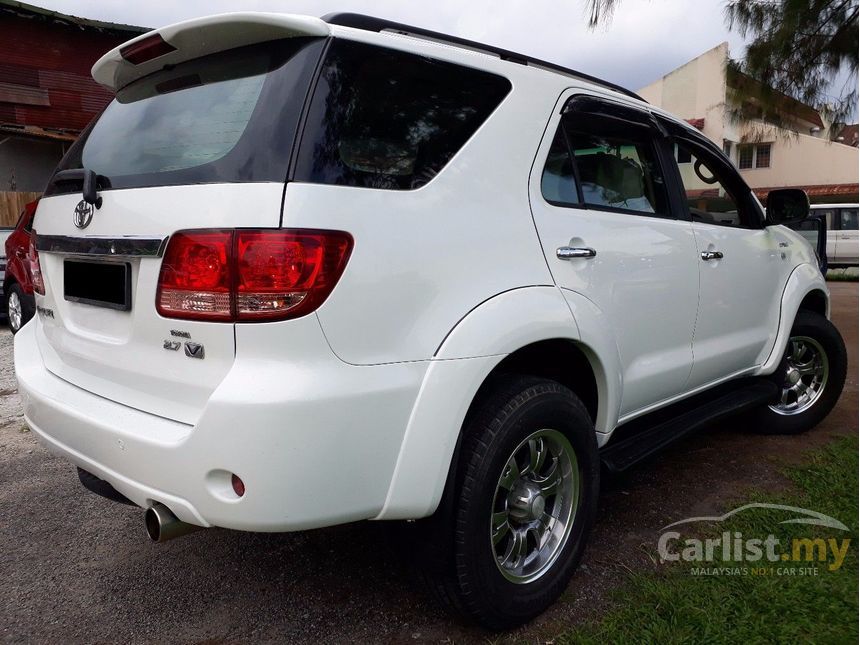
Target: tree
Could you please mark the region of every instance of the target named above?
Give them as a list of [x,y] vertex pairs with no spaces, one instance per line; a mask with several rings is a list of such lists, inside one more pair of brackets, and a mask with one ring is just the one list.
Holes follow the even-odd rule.
[[[743,61],[737,65],[738,70],[776,92],[785,94],[826,112],[832,122],[840,123],[855,110],[857,99],[858,43],[858,0],[730,0],[726,7],[726,19],[730,29],[737,29],[743,37],[751,36]],[[832,85],[841,73],[847,73],[848,78],[843,87],[837,88],[838,96],[831,96]]]
[[[857,106],[858,36],[858,0],[728,0],[725,11],[727,26],[750,40],[743,61],[731,61],[729,73],[740,73],[756,81],[761,88],[756,98],[766,114],[777,114],[786,95],[822,111],[837,126],[853,113]],[[593,27],[609,19],[621,0],[587,0],[589,25]],[[848,77],[836,96],[830,94],[839,75]]]
[[610,20],[613,12],[619,0],[588,0],[589,27],[594,28],[602,22]]

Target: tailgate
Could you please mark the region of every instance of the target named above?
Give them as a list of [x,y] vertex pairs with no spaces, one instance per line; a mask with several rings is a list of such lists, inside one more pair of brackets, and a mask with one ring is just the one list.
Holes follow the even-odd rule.
[[180,230],[280,226],[283,191],[301,108],[324,43],[310,28],[298,30],[296,20],[238,15],[186,22],[134,41],[138,45],[167,39],[171,53],[137,64],[124,60],[121,46],[96,64],[97,78],[109,68],[121,82],[116,98],[68,151],[38,205],[34,228],[46,295],[37,297],[39,347],[48,370],[87,391],[153,414],[193,425],[210,396],[231,367],[236,352],[233,323],[165,318],[156,311],[156,295],[163,254],[170,236]]
[[[205,404],[232,365],[235,352],[233,324],[169,319],[155,312],[156,292],[164,243],[180,221],[182,228],[234,227],[236,213],[241,211],[246,226],[277,227],[283,186],[279,184],[229,184],[104,191],[102,208],[95,212],[85,235],[74,226],[74,214],[81,195],[68,195],[43,198],[38,208],[35,227],[46,296],[39,298],[40,349],[47,368],[57,376],[97,395],[164,417],[191,424],[195,423]],[[124,277],[128,285],[128,308],[118,307],[98,300],[111,299],[111,283]],[[187,356],[186,342],[201,346],[202,350]],[[84,273],[69,271],[69,263],[74,268],[84,265]]]

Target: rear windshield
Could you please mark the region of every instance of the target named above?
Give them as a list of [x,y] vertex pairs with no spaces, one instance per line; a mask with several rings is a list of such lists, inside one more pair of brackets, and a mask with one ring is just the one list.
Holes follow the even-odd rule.
[[401,190],[418,188],[431,180],[470,138],[512,88],[510,82],[501,76],[421,56],[347,40],[335,40],[330,47],[311,104],[294,175],[296,181]]
[[[86,168],[108,178],[102,188],[125,188],[219,182],[243,182],[284,181],[302,107],[316,62],[321,54],[323,39],[295,38],[245,47],[207,56],[161,70],[123,88],[64,158],[57,170]],[[78,191],[81,187],[66,183],[50,186],[47,194]]]

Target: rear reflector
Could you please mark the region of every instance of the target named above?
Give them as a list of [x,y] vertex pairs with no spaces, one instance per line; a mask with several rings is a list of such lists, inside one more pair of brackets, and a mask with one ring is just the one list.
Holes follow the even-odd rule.
[[342,274],[352,248],[352,237],[346,232],[293,229],[240,229],[236,230],[189,230],[177,232],[170,239],[160,273],[156,304],[158,312],[165,317],[202,320],[231,321],[255,321],[280,320],[302,316],[316,309],[329,295]]
[[245,485],[242,479],[235,474],[231,474],[231,485],[233,490],[237,497],[243,497],[245,493]]
[[160,34],[156,33],[141,40],[120,49],[120,54],[122,58],[135,65],[143,63],[176,50],[176,48],[163,40]]

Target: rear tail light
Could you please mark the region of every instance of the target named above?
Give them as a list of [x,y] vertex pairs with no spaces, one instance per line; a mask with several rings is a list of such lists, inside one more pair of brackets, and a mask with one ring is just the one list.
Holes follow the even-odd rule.
[[160,273],[156,304],[158,312],[165,317],[202,320],[231,321],[255,321],[280,320],[302,316],[316,309],[329,295],[342,274],[352,248],[352,237],[346,232],[294,229],[239,229],[235,230],[190,230],[177,232],[170,238]]
[[35,293],[39,295],[45,295],[45,288],[38,255],[35,242],[35,234],[31,232],[30,237],[30,241],[27,256],[27,260],[29,265],[31,282]]

